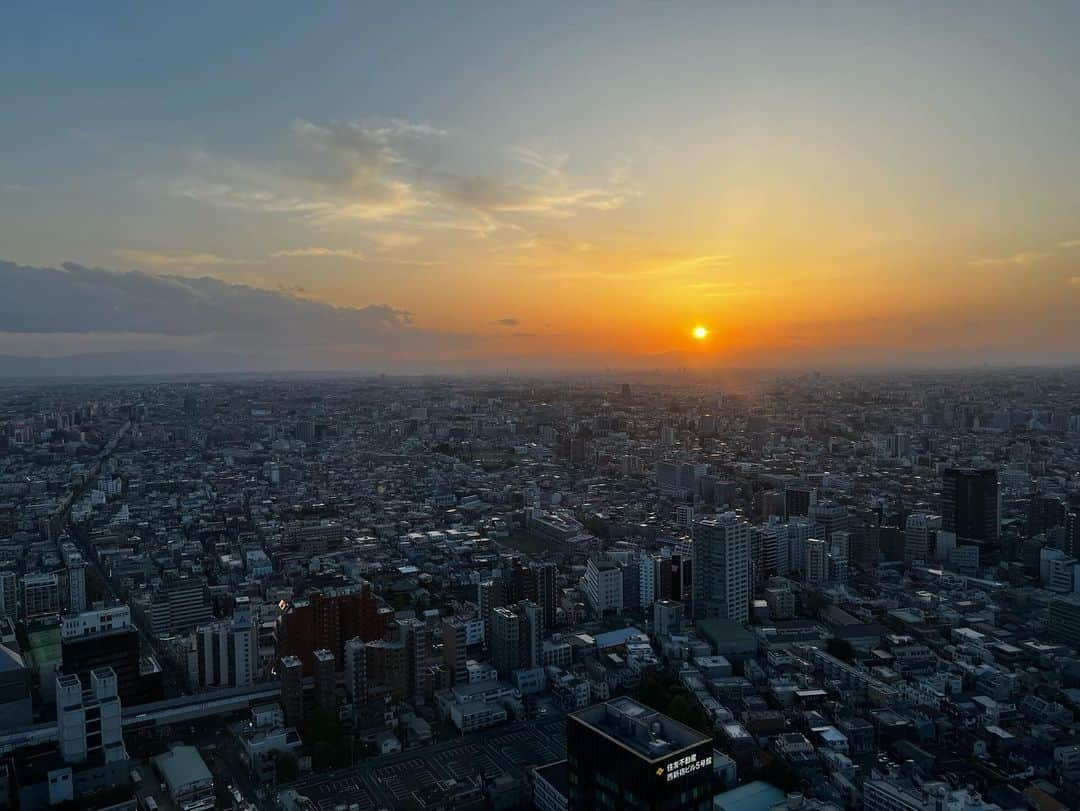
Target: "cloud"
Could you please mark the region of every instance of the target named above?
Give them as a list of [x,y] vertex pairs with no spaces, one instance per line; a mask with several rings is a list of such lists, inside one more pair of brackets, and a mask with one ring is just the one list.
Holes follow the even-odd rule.
[[368,240],[372,242],[380,252],[387,252],[416,245],[423,240],[420,235],[401,231],[390,231],[380,230],[367,236]]
[[180,337],[209,336],[231,347],[361,345],[407,347],[438,347],[449,338],[414,328],[409,312],[381,304],[362,307],[338,307],[281,290],[270,290],[230,283],[206,276],[195,278],[138,271],[122,272],[67,263],[59,268],[28,267],[0,261],[0,287],[8,293],[0,301],[0,324],[5,333],[140,333]]
[[252,264],[251,260],[225,258],[212,253],[194,252],[165,252],[137,249],[124,249],[115,252],[117,256],[132,263],[157,269],[189,268],[198,268],[218,266]]
[[509,327],[515,327],[520,325],[519,319],[512,317],[506,317],[504,318],[498,319],[495,323],[500,326]]
[[289,149],[273,166],[198,151],[190,157],[189,171],[166,184],[172,194],[227,209],[256,213],[284,215],[323,224],[355,221],[396,226],[391,235],[372,237],[383,250],[417,243],[423,233],[433,230],[461,230],[483,237],[500,228],[521,229],[521,220],[540,217],[565,218],[589,211],[611,211],[641,194],[624,169],[614,169],[603,182],[584,182],[568,173],[569,155],[524,148],[509,150],[509,158],[496,156],[485,171],[464,173],[448,167],[463,144],[453,134],[430,125],[397,119],[323,123],[299,119],[291,124]]
[[275,251],[269,255],[273,258],[342,258],[357,261],[362,261],[366,258],[362,252],[350,249],[335,249],[323,247],[307,247],[294,249]]
[[1063,249],[1067,249],[1080,248],[1080,239],[1076,239],[1074,240],[1069,240],[1063,241],[1059,243],[1059,247]]
[[1025,251],[1002,257],[994,257],[975,260],[972,264],[984,267],[1025,267],[1038,263],[1048,258],[1053,254],[1043,251]]

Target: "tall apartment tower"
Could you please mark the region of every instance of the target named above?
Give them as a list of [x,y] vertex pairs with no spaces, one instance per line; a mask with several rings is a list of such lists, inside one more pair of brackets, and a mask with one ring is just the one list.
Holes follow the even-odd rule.
[[79,678],[73,674],[60,676],[56,680],[57,724],[61,756],[66,764],[78,764],[88,760],[102,758],[106,764],[127,759],[122,734],[121,704],[117,694],[117,679],[112,670],[108,667],[95,669],[90,675],[89,689],[85,690]]
[[805,571],[805,579],[808,584],[820,584],[828,581],[829,571],[829,563],[827,545],[825,540],[812,538],[807,541],[807,563]]
[[408,687],[408,695],[422,695],[425,690],[425,668],[428,659],[430,646],[430,631],[427,624],[416,618],[400,622],[401,637],[405,650],[405,665],[409,682]]
[[336,717],[336,679],[335,670],[336,658],[331,651],[324,649],[314,651],[314,678],[315,700],[316,705],[320,710]]
[[85,562],[80,554],[76,552],[69,556],[67,568],[68,600],[68,608],[71,613],[78,613],[85,611],[87,603],[86,592]]
[[280,659],[278,668],[281,685],[281,700],[285,715],[287,725],[298,728],[302,728],[304,715],[303,706],[303,664],[297,656],[287,656]]
[[488,579],[478,584],[478,596],[477,601],[484,626],[484,640],[487,645],[491,644],[490,635],[491,613],[495,608],[505,605],[507,601],[507,590],[506,585],[501,578]]
[[492,665],[498,670],[500,677],[507,678],[514,670],[537,667],[541,664],[542,612],[538,605],[530,601],[522,601],[514,606],[497,608],[492,612],[491,649]]
[[367,697],[367,649],[366,642],[357,636],[345,643],[345,678],[346,692],[354,705],[362,703]]
[[695,617],[701,619],[719,618],[745,623],[750,619],[751,583],[750,525],[739,520],[733,511],[718,516],[702,519],[694,523],[693,560],[693,611]]
[[466,663],[467,659],[467,633],[466,622],[458,617],[444,617],[442,621],[443,651],[444,661],[451,674],[454,683],[459,684],[467,681]]
[[550,630],[555,628],[557,604],[557,580],[558,570],[556,564],[552,562],[545,562],[536,565],[533,569],[536,582],[536,601],[541,607],[543,614],[544,628]]
[[942,529],[956,533],[958,543],[970,542],[982,547],[996,547],[1000,538],[1000,513],[998,479],[996,469],[949,468],[942,472]]
[[787,576],[790,570],[790,550],[786,527],[776,516],[772,516],[768,522],[761,528],[762,538],[762,558],[765,577],[772,576]]
[[200,626],[194,633],[199,672],[199,683],[203,686],[216,686],[239,687],[249,686],[257,680],[258,652],[257,631],[252,614],[249,597],[238,597],[236,603],[232,620]]

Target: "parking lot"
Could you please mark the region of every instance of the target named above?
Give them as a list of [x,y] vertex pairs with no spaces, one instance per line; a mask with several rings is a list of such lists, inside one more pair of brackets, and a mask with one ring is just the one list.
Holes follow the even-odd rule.
[[414,792],[442,779],[461,781],[481,775],[490,780],[505,773],[523,779],[529,767],[555,761],[565,756],[565,722],[559,718],[542,722],[518,723],[486,731],[466,738],[443,742],[426,748],[375,758],[361,765],[329,774],[306,777],[289,786],[310,799],[320,811],[331,809],[340,804],[358,804],[360,811],[407,806]]
[[355,774],[351,775],[340,775],[328,780],[321,776],[309,778],[295,783],[292,787],[311,799],[319,810],[331,809],[340,804],[350,805],[355,804],[359,806],[359,811],[374,811],[378,806],[371,791],[367,786],[362,775]]

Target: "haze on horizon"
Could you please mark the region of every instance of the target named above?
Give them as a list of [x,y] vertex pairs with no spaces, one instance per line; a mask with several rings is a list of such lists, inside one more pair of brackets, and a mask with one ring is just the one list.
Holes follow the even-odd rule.
[[934,366],[1080,362],[1080,4],[835,4],[635,3],[617,4],[480,4],[379,8],[367,4],[198,6],[116,3],[10,9],[0,30],[0,291],[0,374],[102,367],[113,371],[380,370]]

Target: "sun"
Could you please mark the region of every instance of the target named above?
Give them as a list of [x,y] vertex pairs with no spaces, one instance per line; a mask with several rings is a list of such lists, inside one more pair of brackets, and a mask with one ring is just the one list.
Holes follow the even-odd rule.
[[693,338],[700,341],[708,337],[709,333],[709,329],[702,325],[698,325],[693,328],[692,333]]

